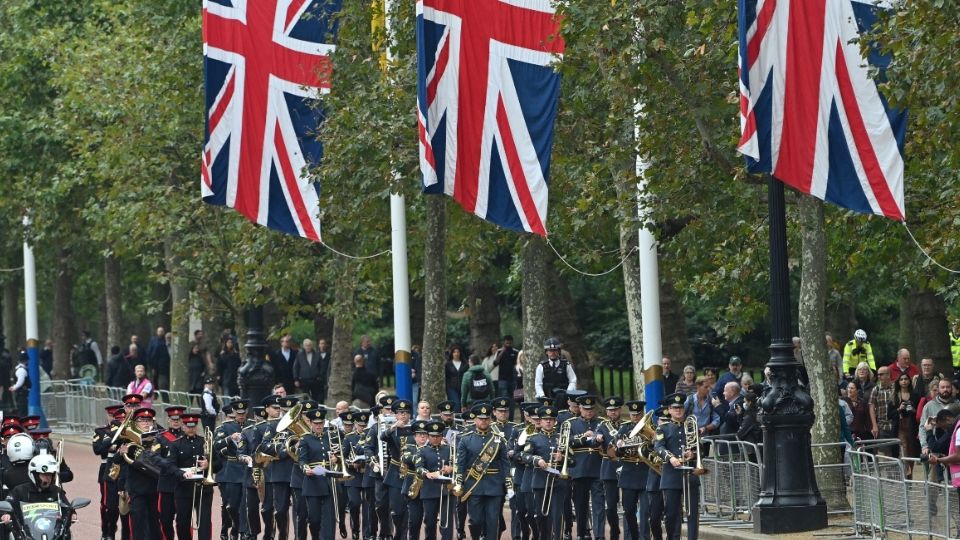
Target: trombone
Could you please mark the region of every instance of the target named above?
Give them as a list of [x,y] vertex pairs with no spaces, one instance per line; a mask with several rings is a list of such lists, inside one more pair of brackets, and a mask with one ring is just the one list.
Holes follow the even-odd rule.
[[[204,431],[204,441],[203,454],[207,463],[205,474],[200,482],[194,482],[192,495],[191,508],[191,531],[197,530],[195,525],[199,523],[203,497],[203,488],[218,485],[213,476],[213,434],[208,426]],[[199,462],[200,456],[197,456],[194,470],[195,474],[199,469]],[[198,490],[200,493],[199,505],[196,500]]]
[[[547,471],[548,476],[546,480],[544,494],[541,509],[541,515],[548,516],[557,477],[563,480],[569,479],[569,447],[571,424],[566,421],[561,428],[556,447],[551,447]],[[562,456],[562,462],[560,471],[556,470],[557,464],[554,458],[554,453],[560,453]]]

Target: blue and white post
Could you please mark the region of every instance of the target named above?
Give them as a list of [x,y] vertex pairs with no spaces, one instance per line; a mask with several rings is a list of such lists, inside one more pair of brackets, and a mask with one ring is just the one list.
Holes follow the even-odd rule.
[[28,398],[28,414],[32,416],[39,416],[41,420],[40,427],[47,428],[47,421],[43,413],[41,399],[39,355],[39,333],[38,328],[35,261],[32,248],[29,242],[29,233],[31,222],[29,216],[24,216],[23,221],[25,236],[23,246],[23,267],[24,275],[26,334],[26,350],[29,358],[28,373],[31,385]]
[[[409,306],[409,288],[405,199],[402,192],[392,193],[390,198],[391,206],[392,273],[393,295],[395,355],[394,360],[394,367],[396,382],[396,395],[402,399],[412,400],[412,363]],[[392,50],[393,41],[391,23],[392,0],[384,0],[384,24],[386,36],[386,49],[387,69],[389,70],[394,60]],[[394,174],[398,177],[400,173],[395,170]]]

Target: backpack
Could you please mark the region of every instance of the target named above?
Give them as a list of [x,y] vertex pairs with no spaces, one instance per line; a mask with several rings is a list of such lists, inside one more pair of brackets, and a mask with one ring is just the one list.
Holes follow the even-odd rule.
[[486,376],[482,370],[474,370],[471,375],[470,388],[470,397],[474,400],[484,399],[488,397],[490,390],[489,382]]

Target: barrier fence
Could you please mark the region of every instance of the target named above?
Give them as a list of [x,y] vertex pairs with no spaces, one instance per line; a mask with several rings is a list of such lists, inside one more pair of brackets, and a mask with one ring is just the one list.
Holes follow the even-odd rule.
[[[119,403],[127,393],[125,388],[111,387],[93,383],[87,379],[76,379],[72,380],[55,380],[44,384],[41,393],[41,402],[48,421],[57,431],[66,431],[90,433],[96,428],[106,423],[105,407]],[[168,406],[177,405],[199,409],[202,403],[200,394],[193,394],[160,390],[156,392],[152,401],[154,408],[161,409]],[[221,405],[240,398],[233,396],[218,396]]]

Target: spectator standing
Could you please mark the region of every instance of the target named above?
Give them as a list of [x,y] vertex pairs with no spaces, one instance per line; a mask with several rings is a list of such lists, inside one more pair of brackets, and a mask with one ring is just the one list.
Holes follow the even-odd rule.
[[739,429],[739,414],[737,409],[742,407],[743,398],[740,392],[742,387],[735,381],[730,381],[725,384],[721,398],[714,398],[712,403],[720,418],[719,435],[736,435]]
[[81,342],[77,347],[74,358],[74,368],[77,369],[84,365],[92,365],[97,366],[99,373],[103,373],[105,368],[103,358],[97,342],[93,339],[88,329],[81,332]]
[[736,355],[730,357],[728,364],[729,371],[720,376],[714,385],[711,393],[718,398],[722,395],[727,383],[732,382],[736,382],[739,387],[743,375],[742,368],[742,360]]
[[696,391],[697,387],[696,377],[696,368],[692,365],[688,365],[683,368],[682,374],[675,388],[674,392],[682,393],[688,396]]
[[[302,341],[302,349],[298,354],[293,369],[294,385],[298,392],[306,393],[314,400],[322,403],[321,393],[323,389],[322,377],[324,368],[320,351],[315,351],[313,342],[309,338]],[[329,352],[325,352],[327,358],[327,366],[329,362]],[[325,343],[322,339],[320,343]]]
[[115,345],[111,349],[111,356],[107,363],[106,382],[107,386],[114,387],[125,388],[129,383],[135,379],[134,371],[131,365],[123,355],[119,346]]
[[[748,392],[743,396],[742,407],[738,410],[739,416],[738,422],[739,426],[737,433],[737,439],[755,444],[762,444],[763,432],[757,417],[757,395],[752,392]],[[751,461],[755,461],[753,449],[748,450],[751,457]]]
[[452,345],[450,351],[450,355],[444,366],[445,372],[445,383],[447,399],[457,404],[461,404],[462,400],[461,387],[463,376],[469,367],[465,359],[462,358],[462,349],[457,345]]
[[862,362],[866,362],[871,370],[876,370],[876,366],[872,346],[867,339],[867,335],[865,331],[861,329],[857,329],[854,335],[854,339],[850,340],[844,347],[843,360],[843,372],[847,373]]
[[353,401],[353,406],[363,409],[368,408],[374,404],[374,400],[378,387],[377,377],[365,368],[365,359],[363,355],[358,354],[353,357],[354,368],[351,381],[351,386]]
[[910,352],[905,348],[903,348],[898,351],[897,357],[894,363],[890,365],[890,375],[892,381],[898,381],[901,374],[906,374],[910,380],[919,375],[920,371],[915,364],[912,363]]
[[922,425],[921,416],[922,416],[922,412],[927,402],[935,400],[937,398],[939,387],[939,381],[931,381],[927,388],[927,392],[918,402],[916,419],[917,418],[918,425]]
[[131,343],[128,348],[128,351],[124,358],[128,366],[132,372],[136,365],[145,364],[145,359],[141,355],[140,350],[138,345]]
[[666,356],[662,358],[664,389],[664,395],[669,395],[676,392],[676,387],[679,381],[679,377],[671,371],[672,365],[672,360]]
[[190,351],[188,358],[188,379],[190,384],[190,388],[189,392],[193,394],[202,394],[204,387],[204,381],[206,378],[206,368],[205,361],[201,353],[200,344],[193,342]]
[[[502,340],[503,346],[496,351],[496,357],[493,363],[494,367],[497,371],[495,376],[491,370],[492,379],[496,380],[497,392],[497,397],[502,397],[513,398],[513,394],[517,387],[517,371],[519,352],[513,345],[514,339],[512,335],[503,335]],[[510,415],[511,419],[513,416],[513,404],[511,402]]]
[[53,344],[52,340],[48,339],[44,341],[43,349],[40,352],[39,359],[41,368],[45,371],[48,376],[52,376],[53,362]]
[[874,373],[866,362],[862,362],[856,367],[854,379],[858,383],[863,397],[868,399],[873,389],[876,385],[876,381]]
[[295,388],[293,373],[293,368],[299,351],[293,347],[293,340],[291,334],[285,334],[280,339],[280,347],[270,355],[270,361],[274,368],[275,382],[283,385],[288,392],[293,392]]
[[140,344],[139,340],[138,335],[134,334],[130,336],[130,339],[127,348],[126,355],[130,354],[134,347],[140,348]]
[[843,367],[843,357],[838,348],[838,346],[831,334],[826,334],[825,337],[828,357],[838,375],[838,381],[843,380],[846,374]]
[[28,398],[31,385],[27,364],[28,364],[28,356],[25,350],[20,350],[18,356],[18,363],[14,370],[14,384],[8,388],[14,397],[16,406],[17,415],[21,417],[28,415]]
[[[929,460],[931,465],[936,465],[941,464],[947,466],[948,470],[948,478],[950,478],[950,485],[957,489],[958,499],[960,501],[960,422],[954,422],[952,433],[949,440],[947,452],[948,455],[941,457],[931,453]],[[957,536],[960,537],[960,524],[958,524]],[[939,471],[941,467],[931,467],[931,470],[935,470]]]
[[745,395],[749,393],[755,393],[756,389],[754,380],[750,375],[745,373],[741,379],[741,395]]
[[419,401],[422,366],[422,356],[419,344],[415,344],[411,346],[411,384],[412,396],[414,401]]
[[127,389],[127,394],[139,394],[142,398],[140,406],[144,408],[151,407],[154,388],[153,384],[147,377],[146,367],[142,364],[137,364],[134,369],[135,379],[128,384]]
[[0,409],[7,411],[11,410],[15,405],[12,401],[12,395],[9,389],[14,368],[13,359],[9,351],[5,346],[5,337],[0,333],[0,399]]
[[239,395],[238,388],[237,373],[241,363],[241,359],[236,347],[233,337],[227,336],[223,343],[223,347],[217,359],[217,372],[220,382],[221,389],[225,396],[235,396]]
[[[875,438],[890,439],[897,439],[896,425],[898,420],[898,414],[895,407],[895,390],[891,381],[888,365],[877,369],[878,381],[871,393],[869,401],[872,427],[871,432]],[[896,457],[898,452],[898,446],[889,450],[891,457]]]
[[499,367],[494,363],[497,357],[497,354],[500,348],[497,343],[493,343],[488,348],[484,357],[482,358],[481,363],[486,371],[494,382],[496,386],[498,379],[499,371]]
[[920,363],[920,373],[912,378],[912,383],[914,391],[918,398],[924,397],[928,391],[930,384],[944,378],[943,374],[935,372],[934,361],[930,358],[923,358]]
[[926,444],[926,437],[923,429],[929,418],[934,417],[942,410],[956,401],[951,382],[945,379],[941,379],[937,384],[937,393],[936,398],[925,403],[922,410],[919,423],[920,429],[917,434],[919,438],[921,446],[921,455],[927,455],[928,451]]
[[377,349],[373,346],[371,338],[366,334],[361,337],[361,342],[359,347],[354,354],[361,354],[364,358],[364,367],[379,379],[380,375],[389,375],[389,365],[387,370],[383,370],[380,364],[380,355]]
[[[920,454],[916,415],[916,410],[918,403],[915,399],[910,377],[907,373],[901,373],[895,383],[896,390],[894,404],[898,412],[897,435],[900,442],[901,457],[908,458],[917,458]],[[907,477],[912,477],[913,461],[905,461]]]
[[718,369],[714,367],[707,367],[703,369],[703,375],[709,382],[711,390],[717,382],[718,378]]
[[720,425],[721,419],[719,414],[714,408],[710,394],[712,387],[710,380],[704,376],[696,378],[696,391],[688,396],[685,406],[685,416],[693,415],[697,418],[700,435],[702,437],[715,434]]
[[169,385],[170,355],[166,340],[166,333],[164,327],[161,326],[156,329],[155,335],[149,341],[147,351],[147,364],[151,370],[157,383],[157,389],[168,389]]
[[852,420],[848,422],[850,431],[855,439],[864,440],[868,440],[872,439],[871,428],[871,420],[869,402],[861,392],[861,388],[858,382],[854,381],[850,381],[847,385],[847,395],[843,400],[849,407],[852,412]]
[[463,411],[467,411],[473,403],[480,401],[487,401],[493,398],[493,383],[489,375],[482,366],[480,357],[476,354],[469,355],[469,369],[463,374],[461,384],[461,403]]

